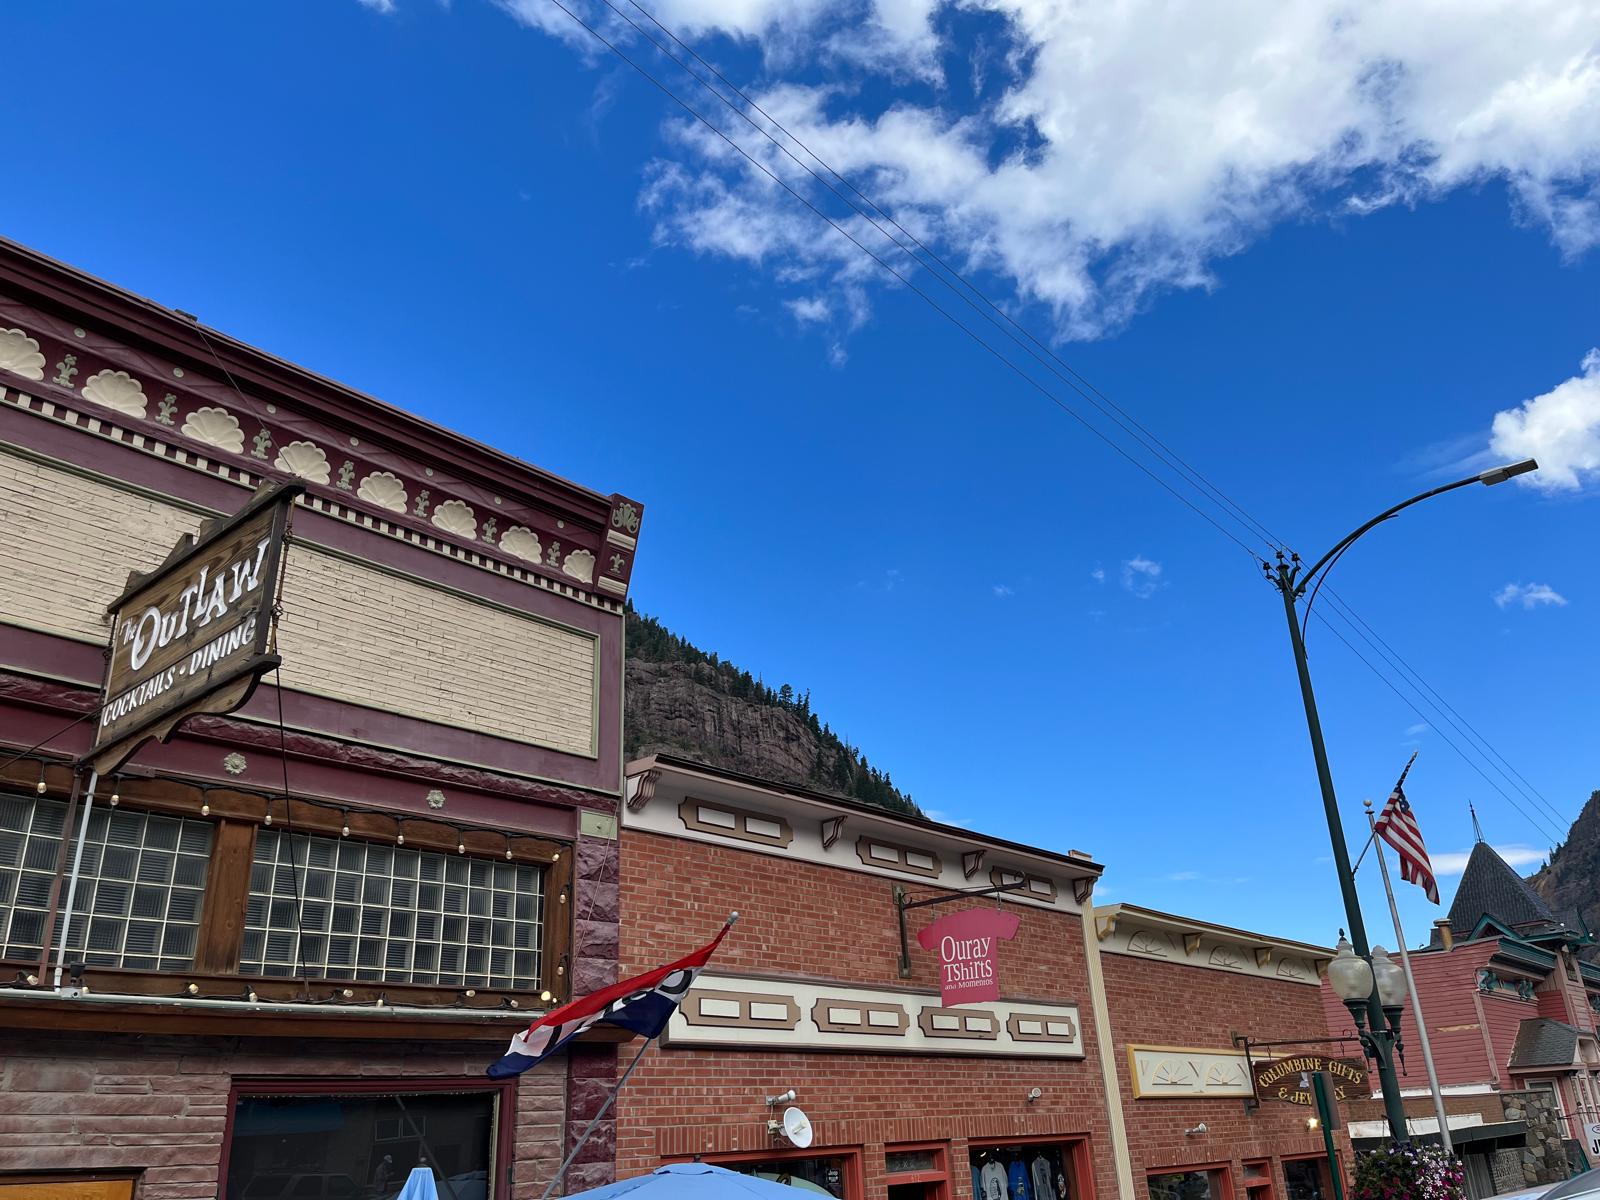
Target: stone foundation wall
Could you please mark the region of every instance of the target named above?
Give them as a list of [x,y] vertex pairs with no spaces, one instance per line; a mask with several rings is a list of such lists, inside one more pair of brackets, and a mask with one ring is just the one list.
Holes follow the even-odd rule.
[[[1526,1144],[1522,1150],[1510,1152],[1518,1155],[1521,1171],[1520,1181],[1511,1186],[1519,1187],[1559,1182],[1567,1178],[1568,1169],[1561,1122],[1551,1099],[1547,1093],[1535,1091],[1508,1091],[1500,1093],[1507,1121],[1527,1121],[1528,1128]],[[1502,1155],[1496,1154],[1496,1180],[1499,1184],[1499,1159]]]

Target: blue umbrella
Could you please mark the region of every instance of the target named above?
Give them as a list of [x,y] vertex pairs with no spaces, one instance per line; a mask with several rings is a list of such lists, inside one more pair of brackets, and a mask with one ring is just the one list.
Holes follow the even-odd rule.
[[796,1200],[800,1190],[793,1187],[752,1177],[709,1164],[696,1162],[666,1165],[647,1175],[632,1178],[573,1195],[569,1200],[615,1200],[632,1194],[634,1200]]

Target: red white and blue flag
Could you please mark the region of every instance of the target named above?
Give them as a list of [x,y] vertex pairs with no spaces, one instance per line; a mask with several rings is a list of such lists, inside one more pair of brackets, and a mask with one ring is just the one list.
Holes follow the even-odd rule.
[[518,1075],[551,1056],[594,1025],[607,1022],[649,1038],[659,1037],[696,978],[738,917],[736,913],[708,945],[673,962],[555,1008],[514,1037],[506,1054],[486,1069],[489,1077],[499,1079]]
[[1439,904],[1440,897],[1428,854],[1411,806],[1403,791],[1403,783],[1416,756],[1415,752],[1402,773],[1388,801],[1374,825],[1375,834],[1393,848],[1399,858],[1402,880],[1417,884],[1434,904]]

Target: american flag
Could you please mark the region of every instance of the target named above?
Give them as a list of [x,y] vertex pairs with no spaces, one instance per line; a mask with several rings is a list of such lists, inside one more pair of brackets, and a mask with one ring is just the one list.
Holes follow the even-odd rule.
[[1375,833],[1394,849],[1399,858],[1402,880],[1421,886],[1431,903],[1439,904],[1440,898],[1428,855],[1411,806],[1403,791],[1404,780],[1416,756],[1415,752],[1398,780],[1388,801],[1374,825]]

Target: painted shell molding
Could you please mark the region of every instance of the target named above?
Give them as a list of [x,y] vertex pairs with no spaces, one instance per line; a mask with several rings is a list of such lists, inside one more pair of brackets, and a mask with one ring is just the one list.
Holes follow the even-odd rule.
[[288,443],[281,448],[273,464],[275,468],[311,482],[326,485],[330,480],[331,472],[326,453],[312,442],[300,440]]
[[106,369],[89,378],[82,387],[82,395],[91,401],[126,415],[142,418],[146,415],[147,401],[140,382],[125,371]]
[[593,581],[595,557],[589,550],[579,549],[567,554],[563,564],[564,573],[587,584]]
[[244,435],[238,419],[222,407],[199,407],[187,416],[180,430],[182,434],[203,443],[241,455],[244,449]]
[[433,524],[449,533],[475,541],[477,534],[477,522],[473,509],[460,500],[446,500],[435,507],[432,516]]
[[408,496],[402,481],[392,473],[385,471],[377,471],[369,474],[362,479],[357,489],[357,497],[394,512],[402,513],[406,511]]
[[40,352],[39,343],[20,328],[0,330],[0,367],[30,380],[41,381],[44,377],[45,356]]
[[509,553],[530,562],[538,563],[542,562],[542,548],[539,538],[529,529],[523,526],[517,525],[507,530],[500,540],[500,546]]

